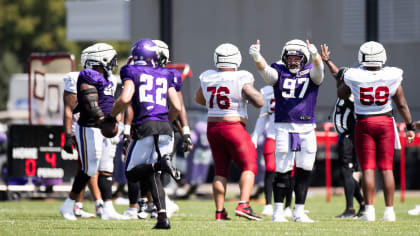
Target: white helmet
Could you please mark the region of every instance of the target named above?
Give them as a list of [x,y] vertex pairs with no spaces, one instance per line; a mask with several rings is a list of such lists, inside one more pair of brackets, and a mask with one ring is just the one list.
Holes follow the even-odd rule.
[[158,58],[160,66],[164,66],[169,62],[169,58],[170,54],[169,53],[169,49],[168,45],[164,42],[160,40],[151,40],[157,45],[158,49]]
[[295,39],[287,42],[283,48],[281,56],[281,59],[286,66],[287,67],[288,67],[287,58],[287,56],[297,55],[298,56],[302,56],[303,58],[302,63],[299,68],[293,68],[295,69],[288,68],[288,69],[291,73],[295,74],[301,69],[305,66],[309,59],[310,55],[309,51],[305,42],[301,40],[297,39]]
[[93,45],[88,47],[82,51],[81,58],[81,63],[84,69],[85,68],[91,68],[94,66],[98,65],[102,65],[105,70],[109,73],[113,68],[117,66],[117,54],[113,47],[111,45],[104,43],[97,43]]
[[386,53],[385,49],[382,44],[379,43],[374,41],[368,41],[370,42],[366,42],[361,45],[358,54],[358,58],[359,64],[360,64],[365,67],[382,67],[386,62],[387,56],[386,58]]
[[237,69],[240,65],[242,60],[241,54],[239,50],[235,45],[229,43],[225,43],[220,45],[215,49],[214,54],[214,62],[216,67],[219,68],[233,68]]

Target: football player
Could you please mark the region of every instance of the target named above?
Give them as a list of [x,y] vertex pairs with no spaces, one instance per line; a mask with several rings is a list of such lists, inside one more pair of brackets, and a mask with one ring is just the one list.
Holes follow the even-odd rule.
[[[126,164],[126,176],[128,181],[138,183],[141,179],[145,179],[151,183],[151,190],[154,202],[158,211],[157,223],[153,229],[170,229],[170,224],[166,213],[165,194],[160,178],[160,171],[170,173],[175,178],[175,172],[171,165],[169,155],[172,151],[172,136],[173,134],[170,122],[174,120],[181,109],[181,106],[173,82],[173,74],[167,71],[158,69],[158,48],[152,40],[148,39],[144,39],[135,43],[131,51],[133,58],[133,65],[125,65],[120,72],[120,76],[123,82],[124,88],[121,95],[116,101],[109,118],[114,122],[117,115],[126,108],[127,105],[131,103],[134,113],[134,118],[132,123],[133,135],[133,139],[127,151]],[[172,107],[168,110],[168,101]]]
[[196,102],[207,107],[208,111],[207,137],[209,142],[214,162],[215,174],[213,185],[213,191],[216,207],[216,220],[229,220],[227,213],[224,207],[224,200],[226,192],[226,185],[232,161],[234,161],[241,170],[240,183],[240,200],[235,210],[236,215],[244,217],[251,220],[261,220],[260,216],[254,213],[249,203],[250,196],[254,183],[255,176],[257,172],[257,153],[250,136],[245,128],[247,121],[247,101],[259,108],[264,105],[264,98],[253,86],[254,79],[251,73],[243,70],[238,70],[242,60],[240,52],[235,45],[228,43],[220,44],[215,50],[214,55],[214,62],[217,70],[207,70],[200,75],[201,86],[196,93]]
[[[264,106],[260,109],[260,113],[253,131],[251,138],[256,148],[257,148],[258,140],[261,135],[266,131],[266,140],[265,140],[263,152],[265,163],[264,188],[265,202],[266,202],[261,215],[269,216],[273,215],[272,199],[273,191],[273,183],[275,175],[275,144],[274,121],[275,101],[273,87],[268,85],[263,87],[260,91],[264,98]],[[290,208],[293,192],[294,180],[292,171],[291,183],[289,191],[289,194],[286,195],[284,214],[287,217],[292,217],[292,212]]]
[[358,55],[358,59],[360,66],[357,68],[349,68],[344,74],[344,82],[339,87],[337,93],[339,98],[346,99],[352,94],[354,99],[356,117],[355,138],[355,145],[356,153],[363,172],[362,181],[362,186],[366,202],[366,210],[360,219],[363,221],[375,221],[375,210],[374,206],[375,190],[375,170],[377,164],[384,184],[385,211],[383,221],[395,221],[396,217],[393,207],[393,202],[395,189],[395,185],[393,173],[393,160],[395,136],[397,135],[394,130],[394,122],[392,112],[392,99],[395,103],[397,108],[406,125],[407,130],[406,135],[408,143],[413,142],[415,135],[415,129],[408,105],[405,98],[401,84],[403,72],[400,68],[384,66],[387,58],[385,49],[382,44],[372,41],[361,44]]
[[[361,192],[360,179],[360,167],[355,153],[354,142],[354,129],[355,125],[354,104],[354,99],[352,95],[347,99],[342,99],[338,98],[335,104],[333,115],[334,126],[336,131],[339,135],[338,148],[338,156],[341,164],[340,171],[342,176],[346,202],[346,210],[335,218],[350,218],[361,217],[365,209],[365,203]],[[342,77],[343,73],[348,69],[344,68],[339,69],[332,61],[330,58],[330,52],[327,45],[323,44],[321,47],[321,57],[328,67],[331,73],[336,80],[337,87],[343,82]],[[358,213],[356,214],[353,204],[353,197],[355,197],[360,206]]]
[[[73,146],[76,142],[75,135],[75,129],[76,123],[79,117],[79,113],[73,114],[73,110],[77,104],[77,79],[79,75],[79,72],[70,72],[64,76],[64,91],[63,95],[64,109],[63,123],[65,135],[65,142],[63,148],[64,151],[70,154],[73,154]],[[101,197],[98,185],[98,176],[94,174],[90,179],[88,184],[93,197],[95,201],[95,205],[98,207],[103,205],[103,201]],[[87,218],[93,217],[96,215],[83,211],[83,202],[84,194],[85,190],[83,189],[80,194],[75,204],[74,213],[76,217]],[[80,155],[78,155],[78,168],[81,168]]]
[[[276,149],[275,153],[276,163],[276,174],[273,185],[274,199],[275,203],[273,217],[273,221],[278,222],[287,222],[283,210],[283,204],[284,198],[287,194],[291,184],[291,175],[294,164],[296,165],[295,180],[295,206],[293,214],[293,220],[299,222],[314,222],[305,213],[304,206],[310,180],[310,176],[315,160],[317,145],[316,143],[314,110],[318,93],[318,89],[324,79],[323,64],[315,46],[307,40],[306,43],[301,40],[296,39],[287,42],[283,48],[281,56],[281,62],[272,63],[270,67],[260,52],[260,43],[258,39],[256,44],[251,45],[249,51],[255,62],[257,68],[265,81],[274,88],[275,104],[275,133]],[[312,56],[312,63],[308,62]]]
[[69,196],[60,208],[60,211],[66,220],[76,220],[73,210],[76,198],[80,197],[80,193],[85,187],[91,177],[99,173],[98,180],[98,185],[104,202],[102,208],[100,205],[97,212],[103,220],[116,219],[128,219],[116,212],[112,204],[112,184],[113,162],[116,150],[116,145],[112,143],[112,140],[103,136],[100,129],[101,122],[103,122],[105,115],[110,113],[114,102],[114,95],[117,84],[116,78],[112,76],[112,69],[117,66],[116,61],[117,54],[113,47],[104,43],[97,43],[83,50],[81,57],[81,61],[84,68],[79,74],[77,82],[77,109],[81,112],[75,129],[78,149],[80,155],[82,167],[76,176]]

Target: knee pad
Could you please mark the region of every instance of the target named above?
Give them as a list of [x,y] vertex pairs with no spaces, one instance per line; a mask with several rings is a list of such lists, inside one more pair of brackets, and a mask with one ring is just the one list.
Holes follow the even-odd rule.
[[290,172],[285,172],[287,173],[276,173],[274,180],[274,186],[280,188],[290,188],[291,181],[290,180]]

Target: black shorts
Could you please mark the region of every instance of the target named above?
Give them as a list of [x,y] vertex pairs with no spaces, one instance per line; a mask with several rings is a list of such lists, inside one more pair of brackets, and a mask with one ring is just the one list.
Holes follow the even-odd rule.
[[357,157],[355,151],[354,143],[353,141],[353,137],[349,135],[341,135],[339,136],[338,147],[338,154],[339,160],[342,165],[342,166],[347,167],[353,170],[354,171],[360,171],[360,167],[358,163]]

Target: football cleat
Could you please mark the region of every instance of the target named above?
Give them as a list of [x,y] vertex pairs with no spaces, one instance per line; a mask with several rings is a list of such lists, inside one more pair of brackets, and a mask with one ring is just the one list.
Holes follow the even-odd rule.
[[361,205],[358,212],[357,211],[356,217],[360,218],[363,214],[365,211],[365,205]]
[[165,201],[166,201],[166,209],[167,217],[169,218],[175,213],[179,211],[179,207],[176,203],[171,200],[167,198]]
[[353,209],[346,209],[343,213],[337,216],[335,216],[335,218],[346,219],[352,219],[357,218],[356,213],[355,215],[355,210]]
[[261,218],[258,214],[254,213],[248,202],[244,203],[239,203],[235,210],[236,215],[239,216],[244,217],[250,220],[261,220]]
[[291,218],[293,217],[293,215],[292,211],[290,207],[286,207],[283,212],[284,217]]
[[138,213],[137,215],[139,219],[148,219],[146,218],[150,215],[149,214],[147,211],[148,206],[147,202],[147,198],[141,198],[138,203]]
[[181,174],[179,170],[172,166],[171,156],[167,154],[165,154],[160,160],[158,164],[160,170],[163,172],[170,174],[170,175],[174,180],[179,181],[181,178]]
[[63,215],[64,219],[69,220],[77,220],[77,219],[74,213],[74,209],[75,201],[70,199],[71,198],[67,198],[61,206],[60,209],[60,213]]
[[387,209],[384,213],[384,217],[381,219],[382,221],[391,222],[395,222],[396,220],[396,216],[394,211],[392,210],[388,210],[387,212]]
[[154,227],[152,228],[155,229],[170,229],[170,223],[168,218],[167,218],[163,220],[158,220],[158,221]]
[[361,221],[375,221],[375,209],[373,208],[368,208],[370,209],[366,209],[362,214],[360,218]]
[[269,205],[265,205],[263,208],[263,210],[261,214],[264,216],[272,216],[273,214],[273,208],[271,204]]
[[420,215],[420,205],[416,205],[414,209],[408,210],[408,214],[411,215]]
[[293,217],[293,221],[296,222],[311,223],[315,222],[311,219],[304,213],[301,213],[303,214],[295,215]]
[[150,214],[150,218],[152,219],[157,218],[158,215],[156,206],[152,203],[151,203],[149,204],[148,205],[146,211],[146,212]]
[[288,222],[287,218],[283,215],[285,214],[281,212],[274,212],[272,216],[272,221],[275,222]]
[[225,209],[224,209],[220,212],[216,211],[215,217],[216,215],[216,220],[218,221],[229,220],[227,221],[231,220],[227,215],[227,213]]
[[129,219],[138,219],[138,215],[137,210],[136,208],[128,208],[127,211],[126,209],[122,215],[127,217]]
[[95,215],[91,213],[89,213],[83,210],[83,208],[80,208],[76,206],[74,208],[74,213],[76,217],[83,218],[91,218],[95,217]]
[[98,217],[102,217],[103,211],[103,204],[98,204],[100,205],[96,205],[96,214]]
[[111,205],[107,205],[109,206],[104,206],[102,216],[101,214],[101,219],[104,220],[125,220],[129,219],[128,217],[120,214],[116,212],[113,206]]

